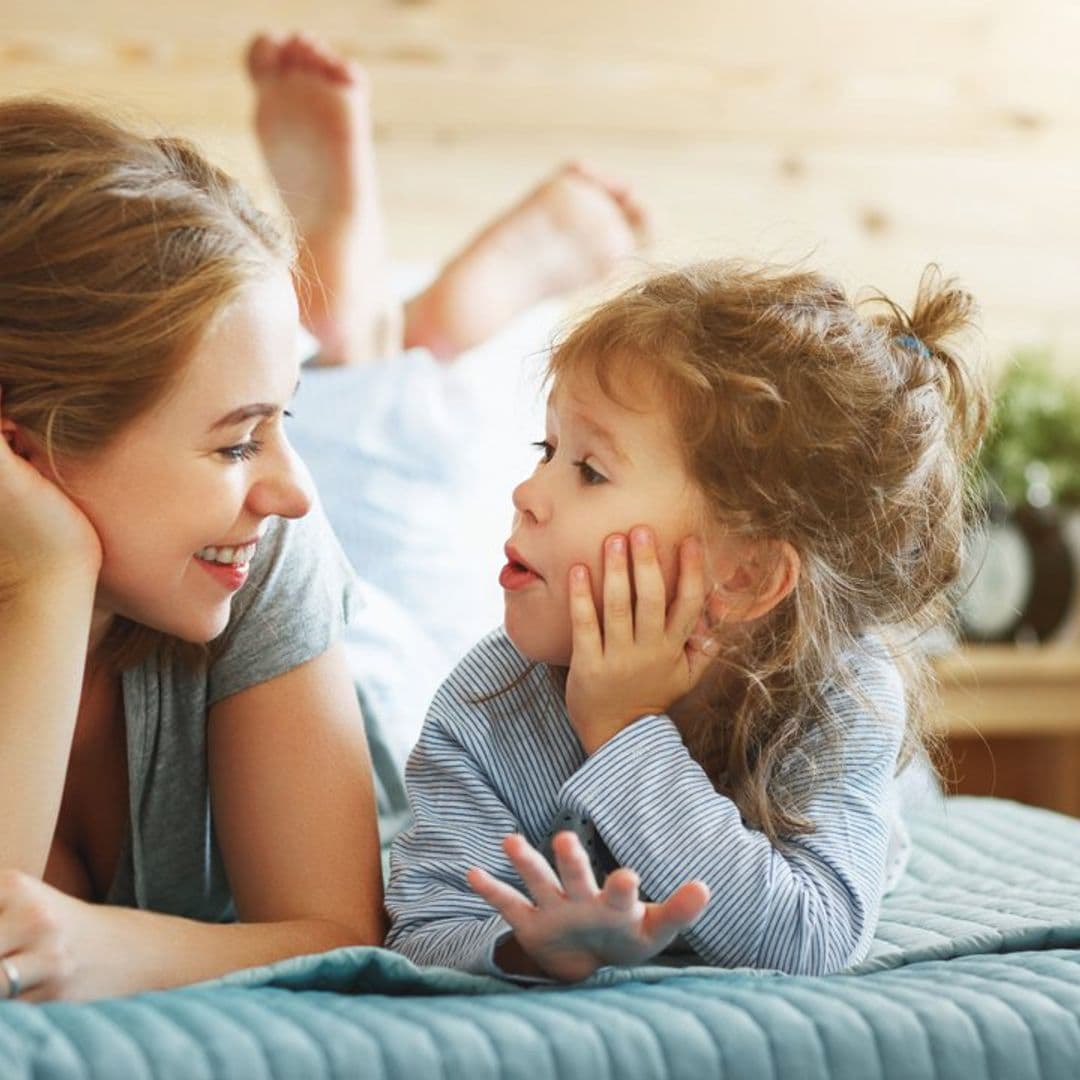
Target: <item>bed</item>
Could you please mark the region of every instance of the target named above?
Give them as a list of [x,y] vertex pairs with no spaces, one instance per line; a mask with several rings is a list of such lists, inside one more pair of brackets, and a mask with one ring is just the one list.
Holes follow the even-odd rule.
[[442,969],[423,970],[382,949],[346,949],[251,970],[198,986],[88,1004],[0,1004],[0,1073],[6,1078],[289,1078],[372,1077],[406,1080],[430,1077],[614,1080],[721,1077],[882,1078],[1064,1080],[1080,1075],[1080,821],[999,799],[956,798],[912,818],[914,850],[909,872],[886,902],[871,954],[857,969],[827,977],[794,977],[772,972],[655,966],[603,971],[578,986],[528,988]]

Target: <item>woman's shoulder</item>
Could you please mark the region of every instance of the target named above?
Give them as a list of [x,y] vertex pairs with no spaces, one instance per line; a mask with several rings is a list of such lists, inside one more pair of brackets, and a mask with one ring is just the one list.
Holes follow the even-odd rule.
[[321,654],[341,636],[360,600],[358,581],[318,507],[300,519],[270,518],[258,542],[247,581],[233,598],[229,622],[222,636],[213,644],[210,677],[212,701],[269,679]]

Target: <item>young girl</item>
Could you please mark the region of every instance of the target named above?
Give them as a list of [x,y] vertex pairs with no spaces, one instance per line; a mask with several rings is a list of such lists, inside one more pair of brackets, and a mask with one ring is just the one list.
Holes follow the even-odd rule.
[[406,774],[415,822],[391,852],[389,944],[420,963],[575,980],[606,964],[643,961],[683,934],[685,945],[707,964],[827,974],[857,962],[869,949],[883,892],[902,870],[906,843],[896,806],[896,776],[919,746],[929,679],[912,637],[946,615],[946,589],[958,577],[964,536],[965,470],[985,425],[986,398],[952,341],[971,324],[972,301],[931,273],[924,277],[911,318],[892,302],[865,318],[832,281],[815,274],[715,262],[657,276],[600,307],[558,346],[551,360],[547,426],[537,469],[514,493],[515,518],[500,579],[505,592],[505,625],[476,645],[435,698]]

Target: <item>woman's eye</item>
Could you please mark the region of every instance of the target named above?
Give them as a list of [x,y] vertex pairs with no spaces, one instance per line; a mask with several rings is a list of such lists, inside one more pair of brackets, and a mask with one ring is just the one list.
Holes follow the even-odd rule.
[[551,443],[545,440],[536,441],[531,444],[534,448],[541,452],[542,460],[545,463],[550,462],[554,453],[554,448]]
[[240,462],[249,460],[257,455],[263,447],[263,442],[251,438],[249,441],[220,449],[218,453],[231,462]]
[[575,461],[573,464],[579,469],[583,482],[589,485],[596,485],[606,483],[607,479],[606,477],[584,461]]

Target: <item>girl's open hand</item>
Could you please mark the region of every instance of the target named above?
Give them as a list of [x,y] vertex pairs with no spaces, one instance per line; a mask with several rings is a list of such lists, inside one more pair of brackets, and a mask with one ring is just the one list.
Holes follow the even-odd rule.
[[679,572],[675,598],[668,609],[664,582],[651,530],[637,526],[631,533],[633,583],[637,601],[632,601],[630,560],[624,535],[609,536],[604,549],[603,631],[600,627],[586,566],[572,567],[569,584],[572,651],[565,698],[571,722],[589,755],[640,716],[663,713],[695,686],[707,669],[710,657],[698,647],[694,632],[702,628],[705,598],[703,556],[700,542],[690,537],[679,547]]
[[503,848],[524,882],[532,899],[477,867],[469,872],[468,883],[512,926],[517,944],[545,974],[563,980],[579,980],[605,965],[641,963],[659,953],[702,912],[709,899],[709,888],[702,882],[686,882],[663,903],[645,903],[638,898],[638,878],[631,869],[619,868],[608,876],[602,889],[597,886],[589,860],[576,834],[561,831],[552,841],[558,872],[518,833],[505,838]]

